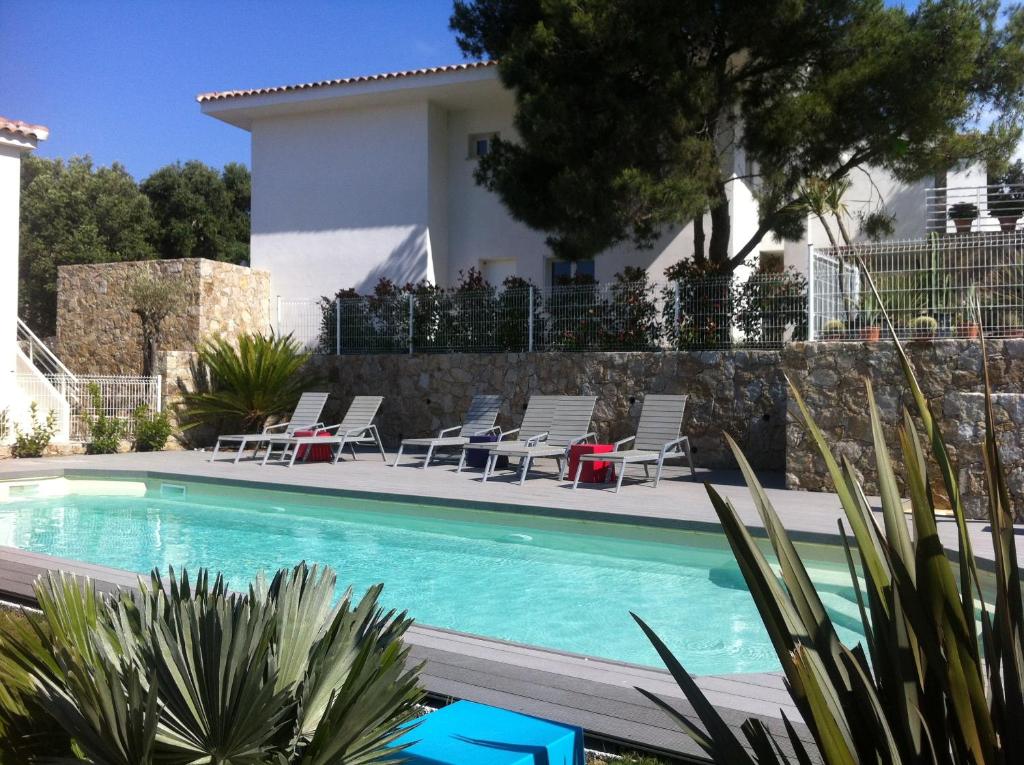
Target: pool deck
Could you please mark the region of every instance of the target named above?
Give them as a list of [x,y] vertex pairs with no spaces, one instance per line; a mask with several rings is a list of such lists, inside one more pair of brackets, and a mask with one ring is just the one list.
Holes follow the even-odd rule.
[[[520,488],[508,473],[483,483],[477,470],[457,475],[452,465],[442,464],[424,470],[412,459],[397,468],[384,467],[380,459],[368,455],[338,464],[269,465],[264,468],[246,459],[236,465],[225,459],[212,464],[203,452],[165,452],[0,461],[0,480],[63,475],[111,475],[236,483],[241,486],[286,489],[424,501],[650,526],[720,531],[718,520],[702,482],[708,482],[733,503],[742,519],[756,534],[763,527],[738,471],[698,471],[697,481],[688,480],[685,469],[669,468],[658,490],[648,483],[630,482],[631,471],[619,495],[606,488],[582,486],[576,491],[544,474],[545,464]],[[668,674],[661,670],[554,651],[417,625],[408,636],[414,658],[426,662],[422,681],[434,697],[468,699],[582,726],[592,739],[669,754],[688,761],[706,761],[697,747],[668,717],[634,690],[636,685],[658,693],[692,716],[692,709]],[[778,673],[702,677],[697,682],[736,732],[746,716],[757,715],[782,736],[780,742],[789,751],[780,714],[800,719]],[[136,574],[0,546],[0,597],[31,603],[33,579],[46,570],[62,569],[92,577],[102,590],[136,585]],[[834,541],[841,510],[835,495],[788,491],[769,482],[767,492],[788,531],[798,540]],[[985,521],[969,523],[973,548],[982,565],[992,560],[992,548]],[[940,533],[946,548],[956,548],[956,528],[952,520],[941,519]]]

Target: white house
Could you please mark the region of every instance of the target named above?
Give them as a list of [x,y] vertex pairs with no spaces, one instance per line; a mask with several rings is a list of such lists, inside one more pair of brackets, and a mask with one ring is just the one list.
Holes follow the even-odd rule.
[[[207,93],[197,97],[204,113],[250,132],[253,175],[251,265],[271,271],[274,292],[286,299],[311,299],[348,286],[368,292],[381,276],[399,283],[425,278],[443,285],[453,284],[460,270],[476,267],[495,285],[512,273],[546,286],[555,274],[584,270],[604,282],[627,265],[644,266],[657,281],[666,267],[692,254],[692,226],[666,232],[652,251],[621,246],[591,262],[573,264],[552,262],[543,235],[512,219],[496,196],[475,184],[472,175],[477,155],[486,150],[491,136],[513,137],[514,98],[501,84],[494,63],[481,62],[293,85]],[[920,236],[925,232],[925,189],[931,181],[904,187],[882,173],[856,174],[846,201],[853,212],[882,206],[897,217],[897,238]],[[732,252],[737,252],[757,226],[757,207],[748,187],[739,180],[729,185],[733,210]],[[768,238],[757,249],[778,268],[784,264],[805,267],[808,241],[781,243]],[[827,244],[821,226],[810,220],[809,236],[816,244]],[[737,176],[745,175],[743,156],[738,154],[729,159]]]

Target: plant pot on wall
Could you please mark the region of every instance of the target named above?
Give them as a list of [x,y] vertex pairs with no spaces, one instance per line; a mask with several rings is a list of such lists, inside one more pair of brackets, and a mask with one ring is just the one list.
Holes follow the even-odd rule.
[[998,217],[1000,228],[1003,233],[1013,233],[1016,229],[1017,223],[1019,216],[1000,215]]
[[822,336],[823,340],[841,340],[845,337],[847,329],[845,322],[838,320],[829,320],[824,326]]
[[866,341],[871,342],[876,342],[880,340],[881,332],[881,327],[876,325],[877,326],[870,326],[864,327],[861,331],[861,338]]
[[938,329],[938,321],[934,318],[930,316],[918,316],[910,322],[911,337],[915,339],[926,340],[932,339],[936,336]]
[[965,338],[974,339],[978,338],[980,333],[980,326],[976,323],[968,323],[957,326],[957,336]]
[[948,218],[953,221],[957,233],[969,233],[975,220],[978,216],[978,207],[971,203],[962,202],[951,205],[948,211]]

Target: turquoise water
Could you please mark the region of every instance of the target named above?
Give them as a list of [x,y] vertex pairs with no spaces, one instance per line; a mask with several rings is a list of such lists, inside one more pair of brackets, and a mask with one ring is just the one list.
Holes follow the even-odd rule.
[[[491,637],[658,667],[659,659],[627,612],[634,611],[647,620],[694,675],[777,670],[778,664],[755,607],[732,556],[721,535],[626,528],[613,524],[559,520],[525,515],[344,498],[318,498],[303,506],[303,496],[276,493],[261,500],[259,492],[240,490],[232,496],[201,496],[202,486],[190,488],[186,499],[169,499],[150,492],[144,497],[74,495],[0,503],[0,544],[143,573],[155,568],[207,567],[224,572],[230,584],[239,589],[259,571],[290,567],[302,560],[330,565],[337,571],[340,588],[352,584],[358,593],[377,581],[384,582],[384,605],[408,610],[417,622]],[[845,565],[823,561],[811,563],[813,578],[825,584],[844,642],[859,638]]]

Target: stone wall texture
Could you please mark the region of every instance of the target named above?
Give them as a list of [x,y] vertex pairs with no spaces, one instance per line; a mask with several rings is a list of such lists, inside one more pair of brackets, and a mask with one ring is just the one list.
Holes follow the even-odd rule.
[[378,423],[385,443],[394,446],[401,438],[424,436],[458,423],[473,393],[498,393],[505,399],[498,423],[507,428],[517,427],[530,394],[578,394],[599,396],[592,425],[603,442],[633,434],[645,392],[689,394],[683,429],[691,438],[696,465],[708,467],[735,466],[721,434],[728,431],[744,446],[757,468],[780,471],[784,468],[786,395],[778,351],[685,352],[684,353],[586,353],[314,356],[313,365],[326,381],[332,397],[327,419],[334,422],[354,394],[385,394]]
[[167,319],[163,350],[192,351],[202,339],[211,336],[232,336],[249,332],[266,332],[270,327],[270,278],[268,272],[204,259],[181,259],[62,266],[58,270],[57,354],[73,372],[87,374],[141,374],[143,353],[139,319],[132,311],[126,288],[130,279],[141,272],[177,283],[183,293],[184,310]]
[[[793,344],[782,351],[783,369],[800,391],[837,457],[847,457],[863,479],[866,492],[877,493],[877,474],[866,402],[865,380],[870,378],[898,475],[902,470],[896,431],[905,405],[913,411],[913,404],[892,343],[831,342]],[[980,447],[984,431],[982,356],[978,341],[965,340],[911,341],[905,346],[925,395],[941,425],[949,451],[958,468],[962,495],[968,514],[981,518],[985,507],[982,464]],[[988,341],[989,369],[1001,456],[1009,473],[1011,493],[1018,508],[1024,505],[1024,338]],[[831,490],[832,485],[820,456],[801,424],[795,402],[789,402],[786,448],[786,483],[792,489]]]

